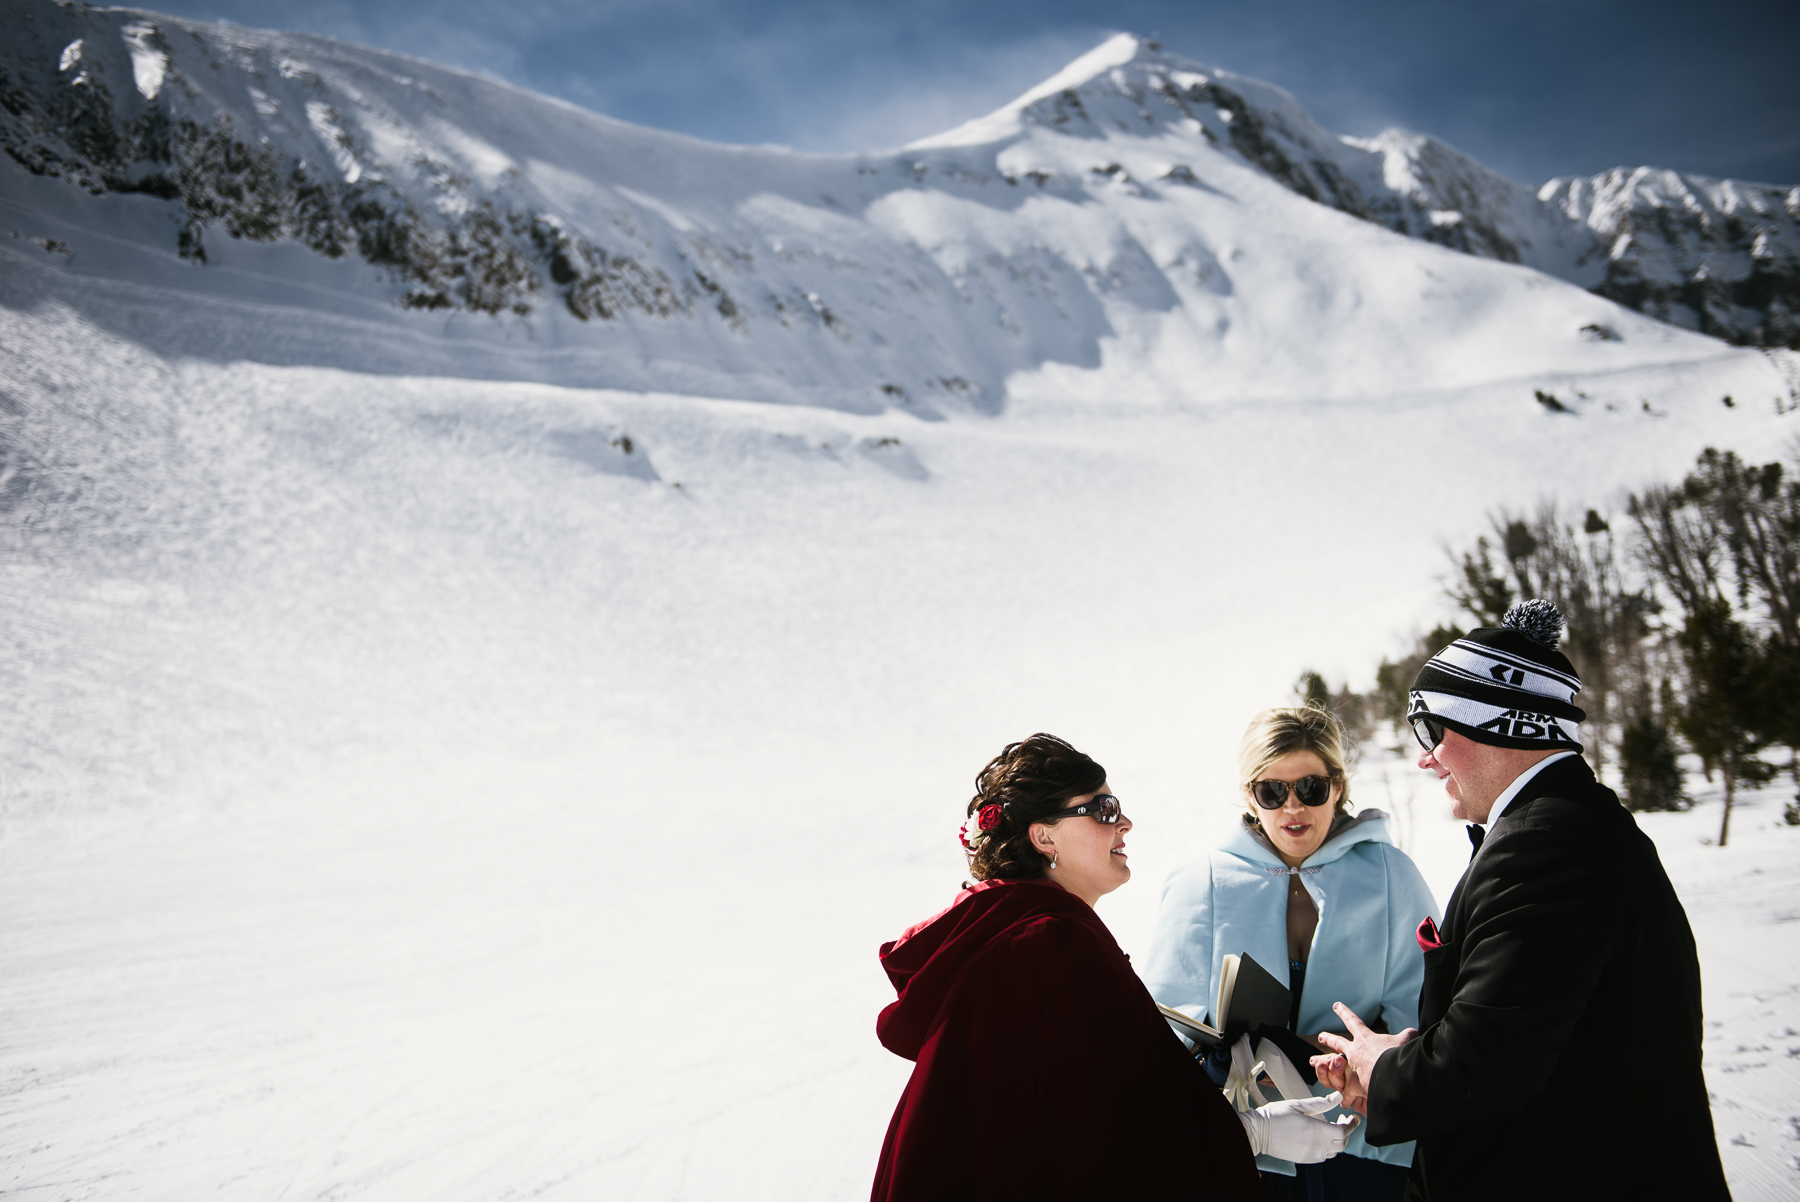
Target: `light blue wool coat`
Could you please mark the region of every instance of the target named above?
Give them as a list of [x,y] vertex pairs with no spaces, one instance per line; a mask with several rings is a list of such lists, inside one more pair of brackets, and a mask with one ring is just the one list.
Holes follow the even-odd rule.
[[[1442,917],[1423,877],[1409,857],[1391,844],[1386,814],[1370,808],[1351,818],[1340,818],[1328,840],[1301,866],[1300,878],[1319,913],[1308,959],[1297,1030],[1307,1036],[1344,1029],[1330,1005],[1342,1001],[1371,1025],[1379,1018],[1391,1033],[1416,1025],[1424,961],[1415,933],[1425,916]],[[1290,874],[1260,829],[1253,831],[1241,825],[1219,850],[1174,871],[1166,882],[1143,979],[1157,1002],[1197,1014],[1212,1009],[1224,955],[1247,953],[1285,984],[1288,980],[1287,895]],[[1360,1127],[1348,1143],[1348,1153],[1402,1166],[1411,1165],[1414,1144],[1368,1147]],[[1259,1155],[1259,1168],[1288,1175],[1295,1173],[1292,1163]]]

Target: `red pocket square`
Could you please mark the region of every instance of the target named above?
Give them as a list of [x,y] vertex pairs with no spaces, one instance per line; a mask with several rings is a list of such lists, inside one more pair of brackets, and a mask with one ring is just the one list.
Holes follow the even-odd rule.
[[1438,930],[1432,917],[1428,915],[1419,925],[1417,929],[1416,937],[1422,951],[1430,951],[1443,946]]

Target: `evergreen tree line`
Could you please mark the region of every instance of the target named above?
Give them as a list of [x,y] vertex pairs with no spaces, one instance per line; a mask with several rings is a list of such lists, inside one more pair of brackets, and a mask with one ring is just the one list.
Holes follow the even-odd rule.
[[[1784,818],[1800,826],[1800,453],[1789,463],[1745,464],[1735,454],[1708,448],[1680,484],[1654,486],[1627,496],[1623,516],[1608,517],[1590,507],[1579,521],[1568,521],[1553,500],[1529,514],[1499,511],[1471,546],[1450,549],[1446,594],[1471,626],[1496,626],[1511,603],[1530,597],[1547,597],[1562,611],[1568,625],[1561,648],[1582,676],[1583,748],[1597,770],[1616,767],[1625,803],[1635,811],[1688,808],[1677,756],[1684,749],[1697,755],[1709,780],[1718,772],[1725,790],[1719,845],[1727,843],[1733,797],[1743,787],[1761,787],[1785,770],[1797,786]],[[1380,663],[1373,692],[1332,691],[1314,671],[1302,674],[1295,691],[1335,710],[1355,739],[1368,741],[1384,721],[1402,751],[1411,744],[1404,723],[1409,687],[1428,657],[1466,632],[1450,623],[1421,636],[1407,655]]]

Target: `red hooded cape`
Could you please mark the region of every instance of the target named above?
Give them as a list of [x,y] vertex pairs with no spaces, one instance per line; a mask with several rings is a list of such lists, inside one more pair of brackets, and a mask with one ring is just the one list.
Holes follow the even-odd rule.
[[1247,1139],[1231,1108],[1174,1036],[1106,927],[1086,903],[1049,881],[984,881],[958,895],[951,907],[881,947],[881,960],[900,996],[878,1018],[877,1031],[884,1047],[917,1063],[889,1126],[873,1188],[873,1202],[1142,1199],[1261,1200],[1262,1192]]

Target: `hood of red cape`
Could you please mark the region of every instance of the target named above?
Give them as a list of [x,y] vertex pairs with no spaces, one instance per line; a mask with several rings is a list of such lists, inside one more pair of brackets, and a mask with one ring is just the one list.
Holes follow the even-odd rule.
[[916,1060],[942,1006],[967,965],[992,943],[1007,936],[1021,925],[1052,915],[1092,926],[1108,945],[1114,942],[1110,932],[1088,904],[1049,880],[985,880],[959,893],[949,907],[881,946],[879,958],[899,997],[880,1012],[876,1032],[884,1047],[910,1060]]
[[[1084,901],[1047,880],[984,882],[960,893],[948,908],[881,948],[881,961],[899,996],[878,1018],[877,1031],[883,1046],[916,1063],[889,1126],[871,1195],[874,1202],[1031,1198],[1039,1202],[1091,1202],[1095,1199],[1205,1198],[1210,1202],[1260,1202],[1263,1193],[1243,1127],[1222,1095],[1176,1039],[1100,917]],[[1109,1125],[1106,1138],[1069,1140],[1062,1132],[1071,1115],[1104,1114]],[[1055,1062],[1033,1050],[1053,1045]],[[991,1155],[971,1155],[971,1147],[1001,1150]]]

